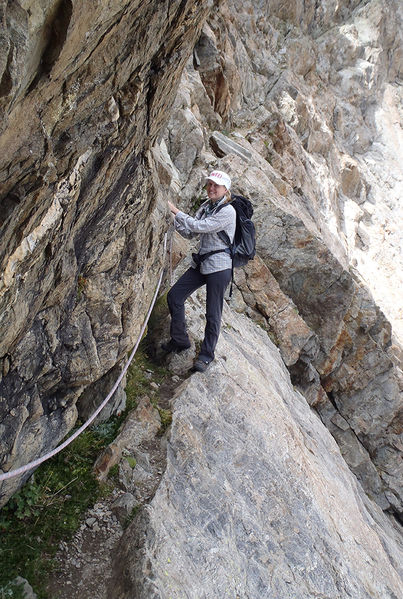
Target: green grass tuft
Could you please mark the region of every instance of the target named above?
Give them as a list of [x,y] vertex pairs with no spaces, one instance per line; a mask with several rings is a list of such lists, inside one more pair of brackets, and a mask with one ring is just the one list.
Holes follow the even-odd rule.
[[161,429],[160,434],[162,435],[172,423],[172,411],[168,409],[165,409],[158,407],[158,411],[161,419]]
[[10,583],[19,575],[27,579],[37,593],[39,599],[46,598],[44,585],[52,568],[52,558],[55,554],[61,540],[68,540],[79,526],[81,516],[99,495],[100,487],[93,474],[92,467],[97,454],[105,443],[105,439],[92,430],[85,432],[61,453],[39,467],[29,481],[8,503],[0,512],[0,532],[2,539],[0,550],[0,596],[7,591],[9,597],[17,597],[14,591],[10,594]]

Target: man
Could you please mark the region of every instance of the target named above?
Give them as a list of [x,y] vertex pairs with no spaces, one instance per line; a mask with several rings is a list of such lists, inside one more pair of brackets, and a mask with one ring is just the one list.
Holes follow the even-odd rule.
[[236,223],[236,211],[230,204],[231,198],[230,190],[231,180],[228,174],[222,171],[215,170],[207,178],[207,195],[209,199],[203,203],[194,217],[184,213],[170,202],[167,203],[174,217],[175,229],[184,237],[188,239],[200,235],[200,244],[198,254],[193,254],[193,261],[191,266],[174,285],[169,292],[167,297],[171,318],[170,334],[172,339],[161,346],[167,352],[180,352],[190,347],[190,341],[186,330],[185,311],[184,303],[189,296],[202,285],[206,285],[206,322],[204,338],[199,355],[193,367],[195,371],[204,372],[212,361],[220,330],[224,296],[225,291],[231,279],[232,269],[232,259],[227,243],[217,234],[224,230],[232,244],[234,238]]

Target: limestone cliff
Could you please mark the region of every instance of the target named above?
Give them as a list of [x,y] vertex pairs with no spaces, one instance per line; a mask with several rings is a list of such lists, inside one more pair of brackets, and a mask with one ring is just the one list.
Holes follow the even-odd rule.
[[[402,513],[401,418],[401,302],[399,296],[402,269],[399,195],[403,180],[398,162],[401,155],[400,90],[402,31],[397,3],[374,2],[303,4],[288,13],[281,2],[257,7],[251,3],[223,2],[206,24],[184,75],[173,115],[163,142],[173,195],[180,188],[183,206],[190,207],[198,189],[203,172],[218,162],[233,175],[234,189],[250,197],[255,203],[259,258],[239,279],[239,294],[233,305],[243,311],[246,303],[252,316],[265,323],[275,336],[293,380],[335,436],[348,463],[368,492],[383,508]],[[396,120],[387,136],[385,123]],[[186,139],[186,151],[179,141]]]
[[[173,404],[174,418],[166,472],[154,499],[125,536],[120,555],[136,547],[139,561],[118,579],[121,597],[133,596],[131,589],[141,580],[138,597],[174,597],[189,572],[199,581],[202,567],[209,571],[199,593],[188,590],[188,597],[215,597],[215,580],[222,596],[261,597],[260,584],[284,597],[399,597],[399,537],[381,510],[403,517],[401,387],[401,243],[401,105],[402,26],[398,0],[335,0],[294,2],[183,1],[144,2],[117,0],[95,3],[88,14],[73,0],[23,0],[1,4],[0,67],[1,134],[0,139],[0,327],[0,467],[6,472],[55,446],[91,402],[101,401],[138,334],[162,264],[162,236],[170,227],[165,202],[168,197],[190,212],[197,204],[206,172],[217,164],[231,173],[234,191],[249,196],[255,207],[259,257],[237,274],[235,295],[229,303],[218,359],[210,377],[191,379]],[[17,479],[1,488],[3,503],[22,481]],[[206,531],[199,563],[197,558],[199,529]],[[235,312],[245,313],[267,331],[260,331]],[[194,338],[200,336],[200,317],[191,328]],[[339,445],[339,451],[314,412],[318,414]],[[312,569],[302,571],[305,557]],[[196,512],[186,517],[191,502]]]
[[[193,48],[212,2],[133,2],[119,0],[95,5],[88,11],[83,11],[81,3],[68,0],[46,0],[2,3],[2,12],[0,181],[1,185],[0,288],[0,327],[1,385],[0,398],[1,467],[4,471],[19,466],[57,444],[77,419],[76,401],[85,389],[95,384],[94,393],[103,393],[105,385],[96,382],[109,372],[119,372],[119,363],[134,343],[150,301],[161,264],[161,241],[165,225],[165,207],[158,204],[152,157],[148,154],[169,114],[183,67]],[[2,492],[7,496],[18,481]]]

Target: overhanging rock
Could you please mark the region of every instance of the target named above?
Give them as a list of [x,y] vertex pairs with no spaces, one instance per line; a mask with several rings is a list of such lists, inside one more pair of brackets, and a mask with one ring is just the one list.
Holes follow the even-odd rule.
[[242,159],[248,163],[251,158],[251,153],[240,145],[221,133],[220,132],[214,131],[210,137],[210,144],[212,148],[218,157],[223,157],[228,154],[234,154],[238,156]]

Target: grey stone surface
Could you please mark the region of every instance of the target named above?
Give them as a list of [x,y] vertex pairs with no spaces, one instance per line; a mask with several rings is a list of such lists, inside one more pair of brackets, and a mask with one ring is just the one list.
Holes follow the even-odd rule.
[[166,441],[161,432],[161,418],[159,412],[151,403],[148,397],[138,398],[138,406],[132,410],[122,426],[117,437],[100,455],[96,461],[94,468],[97,478],[102,481],[106,479],[111,468],[118,464],[119,487],[128,493],[132,494],[138,504],[148,501],[153,495],[159,483],[161,472],[165,469],[166,455]]
[[[382,507],[402,514],[402,399],[401,346],[402,231],[395,225],[402,220],[400,190],[403,182],[396,158],[401,162],[401,88],[398,83],[402,41],[401,15],[396,2],[386,3],[377,0],[361,4],[327,2],[298,4],[287,12],[280,1],[264,5],[233,1],[223,2],[204,27],[196,49],[198,60],[187,66],[175,104],[193,112],[209,139],[219,129],[252,155],[248,162],[230,152],[217,161],[206,148],[198,154],[182,188],[181,207],[191,210],[203,176],[214,164],[232,175],[233,191],[250,197],[255,207],[258,254],[271,273],[263,275],[259,266],[238,280],[240,293],[235,292],[233,303],[270,331],[291,371],[292,379],[335,434],[350,465],[368,492]],[[178,144],[175,112],[172,116],[165,139],[166,149],[174,163]],[[202,82],[208,101],[222,120],[222,127],[216,127],[199,96]],[[326,415],[335,409],[350,427],[343,436]],[[180,129],[179,139],[187,138],[187,130]],[[384,48],[389,48],[390,61],[385,61]],[[382,102],[377,104],[375,89]],[[178,179],[185,179],[179,169]]]
[[[123,360],[136,342],[162,266],[162,239],[167,226],[164,186],[158,182],[157,167],[150,150],[167,121],[184,66],[190,55],[213,2],[150,2],[119,0],[97,4],[85,12],[77,2],[48,2],[5,3],[1,9],[2,21],[0,79],[1,134],[0,139],[0,332],[0,419],[1,423],[0,468],[6,471],[22,465],[52,449],[73,426],[77,417],[76,402],[87,388],[95,405],[101,401],[106,382],[97,383]],[[22,480],[1,485],[0,500],[2,505]]]
[[212,148],[218,157],[223,157],[228,154],[234,154],[238,156],[243,160],[247,162],[251,159],[252,155],[249,151],[245,149],[239,144],[235,142],[228,137],[218,131],[214,131],[211,136],[209,141]]
[[[317,371],[321,385],[351,428],[351,451],[346,451],[346,435],[343,444],[346,458],[369,492],[378,498],[380,505],[388,507],[379,475],[388,489],[392,478],[393,495],[398,492],[391,505],[401,504],[403,496],[403,472],[400,460],[401,450],[398,431],[400,426],[402,399],[400,370],[390,353],[391,333],[390,325],[363,284],[339,263],[319,237],[313,236],[300,220],[266,204],[257,210],[260,255],[273,273],[282,289],[293,301],[304,321],[317,336],[319,343],[318,355],[306,356],[293,369],[295,381],[306,378],[306,369],[312,366]],[[367,468],[358,470],[355,462],[362,463],[361,443],[375,465],[367,464]],[[394,465],[389,462],[389,452],[395,456]]]
[[[226,308],[222,334],[218,343],[217,359],[207,374],[195,374],[183,384],[173,402],[173,420],[167,454],[167,466],[156,494],[125,533],[115,555],[114,576],[107,595],[116,599],[185,597],[190,599],[232,597],[299,599],[322,596],[331,599],[395,599],[402,594],[402,536],[375,504],[368,500],[348,468],[334,440],[302,396],[294,390],[278,351],[263,331],[246,318]],[[202,334],[199,302],[191,301],[187,313],[191,334],[197,338]]]
[[138,504],[134,496],[130,493],[126,492],[119,496],[113,503],[111,507],[111,510],[122,525],[126,523],[136,505]]
[[21,589],[22,593],[23,599],[37,599],[37,595],[33,591],[32,587],[26,579],[20,576],[17,576],[14,580],[13,582]]

